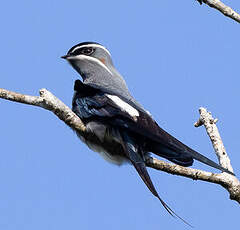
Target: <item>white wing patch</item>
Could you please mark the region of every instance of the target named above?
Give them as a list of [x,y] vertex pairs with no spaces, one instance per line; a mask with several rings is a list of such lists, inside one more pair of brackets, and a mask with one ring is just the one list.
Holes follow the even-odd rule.
[[132,106],[125,102],[117,96],[108,94],[105,95],[114,102],[122,111],[127,112],[130,116],[134,117],[139,116],[139,112],[134,108]]

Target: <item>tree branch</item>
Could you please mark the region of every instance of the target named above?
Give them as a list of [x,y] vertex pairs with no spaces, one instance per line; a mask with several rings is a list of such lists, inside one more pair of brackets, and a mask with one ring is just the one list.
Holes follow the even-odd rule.
[[26,104],[40,107],[48,110],[54,113],[60,119],[73,129],[81,133],[85,133],[85,127],[80,118],[74,113],[72,111],[69,107],[65,105],[62,101],[57,98],[50,92],[45,89],[41,89],[39,92],[41,96],[35,96],[25,95],[10,91],[3,89],[0,88],[0,98],[2,98],[8,100]]
[[[25,95],[17,93],[3,89],[0,89],[0,98],[8,100],[31,105],[40,107],[48,110],[52,112],[74,130],[79,132],[83,136],[88,138],[95,143],[99,143],[99,139],[91,133],[88,133],[83,123],[77,115],[67,106],[63,102],[57,98],[50,92],[45,89],[40,89],[40,96],[33,96]],[[209,182],[221,185],[228,191],[230,195],[230,199],[235,200],[240,204],[240,181],[234,176],[224,173],[216,174],[196,169],[188,168],[177,165],[170,163],[165,162],[152,157],[147,157],[146,162],[147,166],[159,170],[164,171],[171,174],[182,176],[196,180],[200,180]],[[204,124],[213,144],[214,148],[219,159],[219,161],[222,166],[227,168],[231,171],[233,171],[230,162],[223,145],[215,123],[217,122],[212,118],[211,114],[207,112],[205,108],[200,108],[200,118],[198,122],[196,122],[195,126],[199,126]],[[118,148],[117,149],[113,142],[111,148],[115,151],[123,151]]]
[[210,112],[209,112],[204,108],[201,107],[199,110],[200,116],[199,120],[193,125],[196,127],[200,127],[198,126],[204,125],[206,129],[208,135],[212,143],[214,149],[219,161],[219,164],[223,167],[227,169],[232,172],[233,172],[233,169],[231,165],[230,160],[227,154],[224,146],[222,141],[217,127],[216,124],[218,120],[213,118]]
[[225,4],[218,0],[197,0],[200,4],[204,3],[211,7],[216,9],[226,16],[231,18],[239,23],[240,23],[240,15],[238,13],[228,6],[225,5]]

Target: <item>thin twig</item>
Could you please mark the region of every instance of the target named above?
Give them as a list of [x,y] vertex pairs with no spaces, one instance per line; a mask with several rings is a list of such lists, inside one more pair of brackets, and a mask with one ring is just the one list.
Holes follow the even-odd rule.
[[200,4],[204,3],[211,7],[216,9],[226,16],[230,18],[231,18],[239,23],[240,23],[240,14],[239,14],[231,8],[220,1],[218,0],[197,0]]
[[[40,97],[34,96],[25,95],[2,89],[0,89],[0,98],[6,99],[12,101],[18,102],[40,107],[48,110],[52,112],[74,130],[80,132],[83,136],[87,136],[92,141],[97,143],[99,141],[96,137],[91,134],[87,133],[86,129],[83,123],[77,115],[67,106],[50,92],[45,89],[40,89]],[[216,174],[196,169],[188,168],[173,164],[162,161],[155,158],[149,157],[146,161],[147,166],[159,170],[164,171],[171,174],[182,176],[196,180],[201,180],[221,185],[228,191],[232,200],[236,200],[240,204],[240,181],[234,176],[224,173]],[[200,117],[200,121],[196,122],[203,125],[206,119]],[[221,158],[224,156],[220,155],[218,156]],[[201,116],[205,116],[202,113]],[[116,148],[113,145],[112,148]]]

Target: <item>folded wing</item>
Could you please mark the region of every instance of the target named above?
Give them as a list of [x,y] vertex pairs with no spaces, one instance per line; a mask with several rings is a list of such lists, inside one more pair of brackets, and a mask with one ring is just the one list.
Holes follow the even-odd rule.
[[[82,103],[83,100],[78,100],[77,95],[80,94],[85,94],[84,100],[85,106],[88,106],[88,110],[91,115],[91,119],[100,119],[120,128],[126,130],[139,138],[139,145],[143,142],[147,151],[154,153],[180,165],[187,166],[192,165],[194,159],[220,170],[232,174],[234,174],[201,154],[195,151],[178,140],[159,127],[157,123],[153,119],[147,112],[140,110],[133,106],[122,98],[116,95],[104,93],[99,89],[95,89],[92,87],[84,84],[79,80],[75,82],[75,91],[77,88],[76,103]],[[92,95],[86,95],[90,93]]]

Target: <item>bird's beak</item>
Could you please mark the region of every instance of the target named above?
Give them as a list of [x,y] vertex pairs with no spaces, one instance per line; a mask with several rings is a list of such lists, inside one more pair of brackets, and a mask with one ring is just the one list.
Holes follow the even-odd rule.
[[60,57],[64,59],[68,59],[71,55],[67,54],[63,56]]

